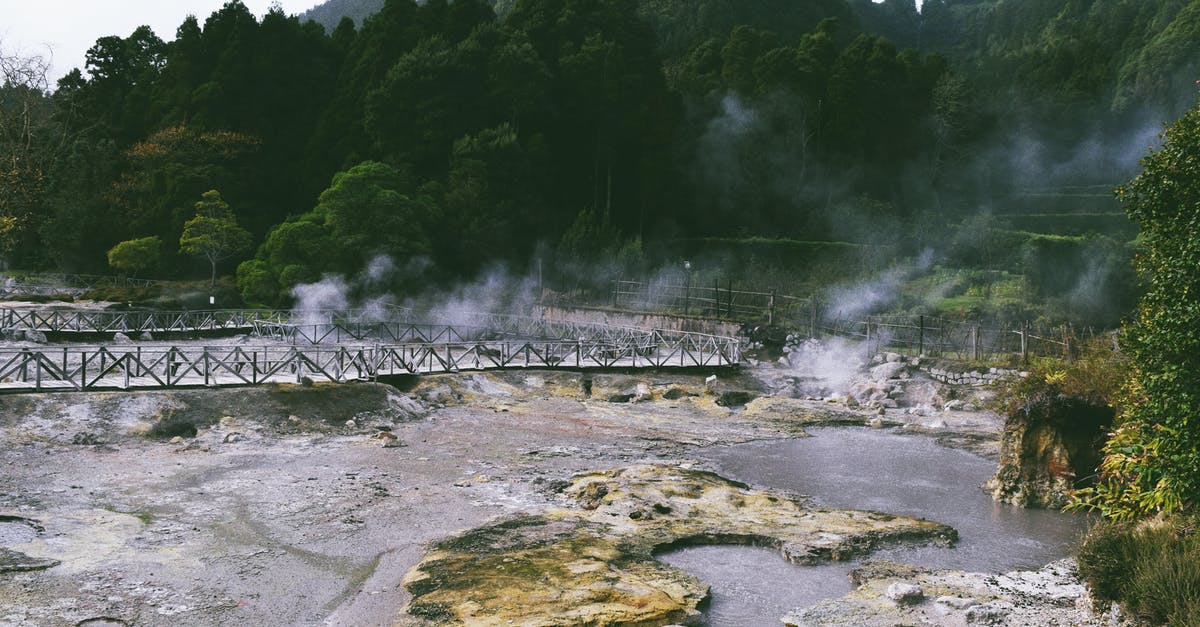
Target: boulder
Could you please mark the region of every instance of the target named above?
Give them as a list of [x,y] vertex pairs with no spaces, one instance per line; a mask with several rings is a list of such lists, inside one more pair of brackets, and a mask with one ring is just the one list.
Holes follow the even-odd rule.
[[1101,459],[1101,450],[1115,414],[1111,408],[1074,397],[1056,395],[1033,398],[1008,416],[1001,439],[1001,458],[997,473],[984,486],[995,499],[1025,507],[1061,508],[1078,481],[1094,475]]
[[908,366],[902,362],[887,362],[871,368],[869,372],[872,379],[879,381],[885,381],[897,378],[905,371]]
[[920,603],[924,598],[924,593],[921,587],[910,583],[900,582],[896,582],[889,585],[885,593],[888,598],[899,604],[910,605]]

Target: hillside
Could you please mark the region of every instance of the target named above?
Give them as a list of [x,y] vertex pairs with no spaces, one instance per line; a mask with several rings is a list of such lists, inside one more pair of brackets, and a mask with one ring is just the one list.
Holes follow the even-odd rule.
[[[281,304],[293,300],[293,289],[337,274],[352,283],[382,258],[393,268],[381,288],[468,279],[499,265],[519,274],[535,267],[563,290],[604,290],[616,276],[646,276],[690,262],[706,285],[731,272],[761,288],[800,292],[923,256],[987,277],[999,271],[1031,299],[1067,298],[1062,315],[1087,310],[1069,295],[1126,276],[1132,228],[1110,191],[1133,176],[1163,123],[1178,116],[1195,98],[1194,42],[1200,41],[1200,0],[926,0],[920,13],[912,0],[694,0],[387,0],[335,0],[294,19],[276,10],[259,19],[239,1],[180,25],[173,41],[161,41],[148,29],[100,40],[88,56],[89,72],[67,76],[52,95],[25,89],[15,74],[2,90],[0,163],[17,164],[0,194],[0,250],[9,266],[95,273],[129,271],[156,278],[189,279],[236,272],[237,289],[248,303]],[[214,266],[177,246],[198,202],[213,190],[245,236]],[[358,28],[329,30],[345,15],[359,21]],[[110,268],[108,252],[137,251]]]
[[328,32],[332,32],[344,17],[350,17],[357,26],[361,26],[366,18],[378,12],[384,6],[384,0],[329,0],[303,13],[298,16],[302,22],[313,21],[321,24]]

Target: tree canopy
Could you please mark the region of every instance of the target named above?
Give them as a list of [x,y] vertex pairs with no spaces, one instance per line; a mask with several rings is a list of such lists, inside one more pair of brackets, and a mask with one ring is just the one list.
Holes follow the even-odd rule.
[[1099,485],[1089,493],[1090,503],[1113,518],[1130,518],[1196,508],[1200,496],[1200,340],[1200,172],[1200,105],[1187,112],[1164,133],[1162,146],[1144,159],[1142,172],[1118,193],[1129,214],[1140,226],[1137,267],[1145,288],[1136,313],[1123,330],[1121,346],[1130,356],[1132,369],[1116,431],[1106,446]]
[[[675,242],[715,237],[769,237],[816,241],[865,241],[862,225],[885,220],[889,249],[915,253],[932,238],[928,225],[967,222],[977,213],[1117,212],[1115,207],[1075,188],[1114,184],[1134,172],[1130,150],[1154,124],[1181,111],[1180,95],[1193,93],[1188,53],[1199,23],[1190,4],[1176,1],[926,0],[918,12],[913,1],[629,0],[388,0],[360,17],[323,26],[272,10],[259,17],[234,0],[208,16],[188,17],[167,41],[145,27],[101,38],[55,89],[8,70],[0,91],[5,185],[0,188],[0,244],[13,265],[80,271],[105,269],[107,251],[120,242],[150,236],[177,242],[200,194],[218,188],[252,238],[259,298],[284,299],[294,279],[350,270],[360,256],[383,252],[402,258],[422,250],[446,276],[468,275],[491,263],[528,264],[534,251],[568,251],[580,216],[588,214],[620,240],[644,242],[645,251],[672,250]],[[200,274],[177,250],[165,250],[158,270],[166,277],[189,278]],[[318,232],[333,249],[293,262],[286,251]],[[341,174],[352,191],[362,181],[365,196],[345,196],[334,176]],[[375,220],[404,235],[354,230]],[[22,59],[8,54],[6,67],[20,68]],[[394,196],[365,192],[373,184]],[[370,248],[349,255],[340,246]]]

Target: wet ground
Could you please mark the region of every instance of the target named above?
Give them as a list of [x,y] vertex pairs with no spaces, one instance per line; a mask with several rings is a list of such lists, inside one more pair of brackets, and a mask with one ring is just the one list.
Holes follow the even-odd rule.
[[[783,411],[717,405],[720,395],[705,391],[704,375],[594,375],[589,398],[579,374],[540,371],[427,377],[408,390],[373,384],[307,388],[289,386],[165,392],[0,396],[0,546],[51,567],[0,572],[0,625],[72,625],[95,619],[141,625],[314,624],[355,625],[394,624],[409,596],[399,582],[421,558],[429,542],[508,513],[542,510],[554,501],[552,486],[580,472],[645,461],[702,466],[706,447],[803,436],[805,426],[826,421],[864,423],[877,416],[799,400]],[[148,430],[163,421],[189,421],[199,429],[196,437],[152,438]],[[971,414],[972,442],[993,441],[999,419]],[[754,390],[754,380],[721,375],[716,387]],[[953,420],[940,430],[954,431]]]

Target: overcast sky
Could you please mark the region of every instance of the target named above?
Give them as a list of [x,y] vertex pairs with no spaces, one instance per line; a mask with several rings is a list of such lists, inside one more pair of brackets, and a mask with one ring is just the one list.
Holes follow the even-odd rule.
[[[73,68],[84,66],[85,52],[101,37],[111,35],[127,37],[140,25],[149,25],[164,42],[173,40],[177,28],[189,14],[196,15],[202,26],[205,19],[224,4],[226,0],[0,0],[0,50],[5,54],[52,56],[50,86]],[[257,16],[261,17],[277,1],[287,14],[296,14],[308,10],[324,0],[244,0],[244,4]]]

